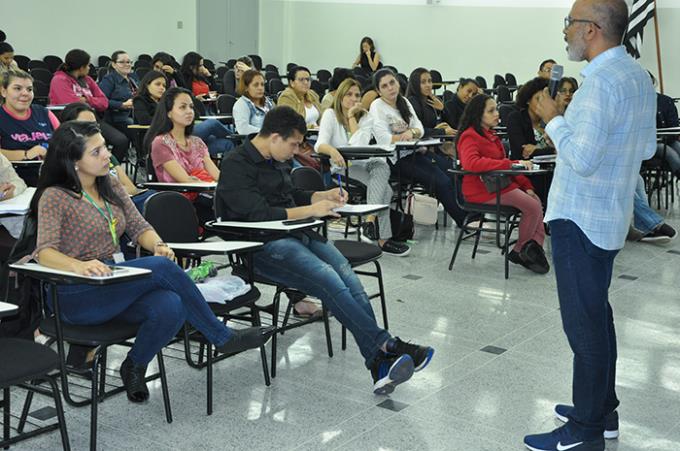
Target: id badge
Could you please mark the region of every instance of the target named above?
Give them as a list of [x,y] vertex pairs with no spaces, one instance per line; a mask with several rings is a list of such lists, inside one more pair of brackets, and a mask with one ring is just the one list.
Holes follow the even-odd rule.
[[117,264],[124,262],[125,260],[124,254],[121,252],[116,252],[118,253],[114,253],[112,257],[113,257],[114,262]]

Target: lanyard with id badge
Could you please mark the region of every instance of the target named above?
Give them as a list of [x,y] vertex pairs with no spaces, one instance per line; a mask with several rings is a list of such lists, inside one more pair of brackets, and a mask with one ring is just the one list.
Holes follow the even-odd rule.
[[[109,216],[98,206],[92,197],[83,191],[83,196],[91,203],[107,222],[112,241],[115,247],[118,247],[119,242],[116,230],[117,220],[114,216],[112,210],[108,201],[104,200],[104,203]],[[120,263],[125,261],[124,255],[120,250],[112,255],[113,259],[115,263]]]

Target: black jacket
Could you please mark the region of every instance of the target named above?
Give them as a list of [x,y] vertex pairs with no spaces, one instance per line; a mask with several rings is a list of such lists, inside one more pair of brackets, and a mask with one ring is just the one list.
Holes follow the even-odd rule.
[[415,111],[417,116],[423,125],[424,129],[424,135],[428,137],[444,135],[445,134],[444,130],[435,128],[439,121],[437,111],[429,105],[423,102],[421,98],[414,96],[409,96],[408,99]]
[[463,114],[463,112],[466,106],[458,97],[459,96],[455,96],[450,102],[446,102],[443,117],[444,121],[448,123],[452,128],[458,130],[460,120]]
[[[522,153],[522,146],[528,144],[536,145],[536,141],[532,122],[527,109],[519,111],[514,111],[508,116],[507,131],[510,144],[510,159],[515,160],[524,160]],[[547,148],[537,149],[531,156],[536,156],[554,154],[555,150],[552,146]]]

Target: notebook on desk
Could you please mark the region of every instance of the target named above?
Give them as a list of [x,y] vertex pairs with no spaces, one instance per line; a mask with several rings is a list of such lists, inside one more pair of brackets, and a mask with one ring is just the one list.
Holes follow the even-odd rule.
[[10,265],[11,268],[19,270],[21,269],[33,271],[46,274],[51,274],[71,277],[79,279],[100,280],[108,280],[123,279],[135,276],[150,274],[152,271],[148,269],[125,266],[111,266],[112,274],[105,276],[90,276],[78,274],[74,272],[59,270],[42,265],[38,263],[28,262],[29,263],[13,264]]
[[22,194],[7,200],[0,199],[0,214],[24,215],[28,213],[30,209],[30,203],[36,190],[36,187],[28,187]]

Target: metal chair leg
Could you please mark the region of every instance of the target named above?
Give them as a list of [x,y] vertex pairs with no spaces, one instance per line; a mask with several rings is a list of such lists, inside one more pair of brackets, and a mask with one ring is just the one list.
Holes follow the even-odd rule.
[[50,385],[52,390],[59,427],[62,442],[62,446],[64,451],[70,451],[70,445],[66,423],[63,409],[63,405],[61,399],[60,391],[56,382],[52,377],[48,376],[44,378]]
[[167,423],[172,423],[173,420],[172,415],[170,402],[168,386],[167,382],[167,378],[162,351],[157,354],[157,359],[159,368],[159,372],[161,381],[161,386],[165,411],[166,415],[166,419]]

